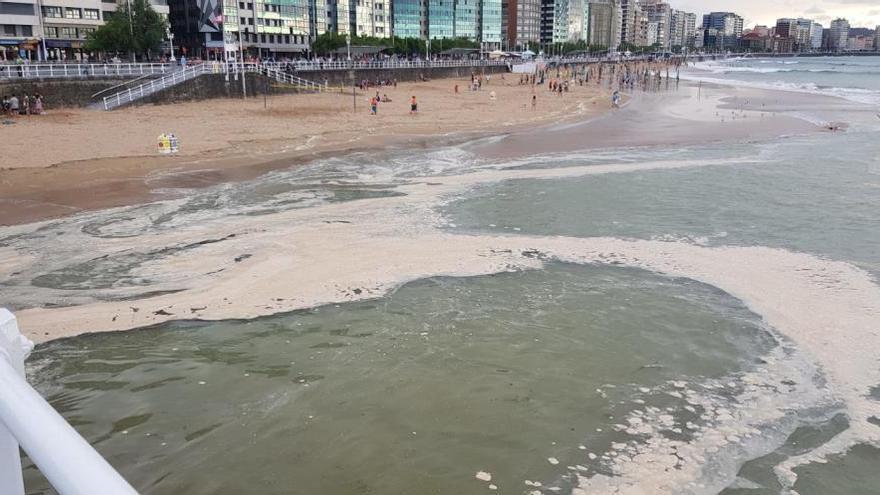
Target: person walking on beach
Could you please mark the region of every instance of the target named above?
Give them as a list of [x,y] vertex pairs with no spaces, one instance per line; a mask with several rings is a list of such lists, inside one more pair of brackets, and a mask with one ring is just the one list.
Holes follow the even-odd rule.
[[14,94],[10,97],[9,102],[9,114],[11,115],[15,115],[19,114],[19,100]]
[[417,102],[416,96],[414,94],[411,98],[411,102],[410,100],[411,106],[410,115],[414,115],[417,114],[418,107]]
[[376,97],[372,97],[370,101],[371,115],[377,115],[378,103],[378,101]]
[[531,105],[532,111],[535,111],[537,102],[536,95],[533,94],[532,97],[531,101]]

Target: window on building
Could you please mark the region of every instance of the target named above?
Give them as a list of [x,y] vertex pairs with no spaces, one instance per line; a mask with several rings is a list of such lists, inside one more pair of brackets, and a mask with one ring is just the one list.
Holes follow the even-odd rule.
[[249,10],[253,10],[253,5],[254,4],[250,3],[245,4],[247,5],[247,9]]
[[84,18],[86,19],[95,20],[99,20],[100,18],[100,12],[96,9],[84,9]]
[[240,9],[244,9],[245,7],[245,3],[243,2],[239,2],[239,7]]
[[16,36],[16,26],[14,25],[10,25],[6,24],[8,25],[3,25],[3,34],[7,36]]
[[252,26],[253,24],[254,26],[254,20],[255,19],[251,18],[246,19],[248,20],[248,24]]
[[82,17],[82,13],[81,9],[77,8],[73,8],[67,7],[69,8],[65,8],[65,18],[76,19],[81,19]]
[[290,37],[289,35],[285,35],[284,38],[284,43],[286,44],[290,44]]
[[24,37],[29,37],[33,36],[33,29],[31,25],[22,25],[21,28],[21,35]]
[[109,11],[102,11],[102,17],[105,21],[110,19],[111,17],[115,12]]
[[247,24],[246,23],[246,19],[244,17],[240,17],[239,20],[241,25]]
[[47,18],[62,18],[62,7],[52,6],[43,6],[43,16]]
[[48,38],[57,38],[58,36],[58,28],[56,27],[46,27],[44,28],[45,36]]
[[261,43],[266,43],[266,35],[261,33],[260,38]]
[[94,32],[96,28],[79,28],[78,35],[79,33],[79,37],[84,39],[87,38],[89,34]]
[[72,27],[62,27],[61,30],[60,35],[62,38],[73,39],[77,38],[77,32],[76,28]]

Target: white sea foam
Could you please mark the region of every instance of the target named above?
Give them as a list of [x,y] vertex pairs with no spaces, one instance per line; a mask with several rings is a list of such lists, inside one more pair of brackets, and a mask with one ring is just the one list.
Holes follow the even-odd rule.
[[[450,175],[447,165],[423,168],[440,174],[398,187],[409,195],[325,205],[306,210],[289,210],[254,218],[234,217],[210,218],[146,236],[105,240],[101,247],[115,254],[227,236],[232,231],[236,236],[133,268],[133,275],[152,280],[175,280],[175,284],[156,288],[186,289],[176,294],[138,300],[139,312],[131,312],[129,301],[112,301],[55,309],[37,309],[20,312],[23,327],[34,333],[132,328],[192,315],[188,308],[202,308],[197,316],[204,319],[245,318],[325,304],[380,296],[408,281],[435,275],[465,276],[541,267],[544,259],[634,267],[708,283],[739,298],[796,347],[741,376],[730,377],[712,386],[717,389],[732,381],[740,390],[732,402],[695,383],[671,383],[667,390],[682,396],[681,410],[703,410],[700,421],[679,422],[674,411],[643,411],[635,425],[620,418],[622,429],[642,439],[618,444],[614,452],[584,454],[584,463],[603,461],[616,476],[589,475],[578,470],[578,490],[594,492],[605,486],[623,493],[703,493],[735,479],[735,461],[774,449],[794,423],[789,411],[807,409],[839,400],[850,420],[850,428],[819,448],[784,463],[776,470],[787,487],[794,483],[794,468],[806,462],[820,461],[859,442],[880,443],[880,429],[867,420],[880,414],[880,404],[867,398],[870,388],[880,382],[875,353],[880,346],[880,289],[867,274],[850,265],[783,250],[758,247],[705,247],[692,242],[513,235],[461,235],[439,229],[447,222],[436,208],[475,185],[510,179],[554,179],[601,174],[705,166],[734,166],[744,160],[708,160],[661,161],[540,169],[480,169],[464,175]],[[693,432],[693,442],[670,440],[663,432],[674,428]],[[811,378],[818,372],[828,380],[828,388],[817,387]],[[773,390],[785,379],[797,384],[793,389]],[[244,261],[232,261],[244,252],[251,256]],[[82,220],[67,220],[75,227]]]
[[690,72],[681,73],[681,79],[697,82],[702,82],[727,86],[795,92],[825,96],[836,97],[859,103],[874,105],[880,105],[880,91],[859,88],[843,87],[823,87],[811,82],[790,82],[779,80],[770,82],[750,81],[724,78]]

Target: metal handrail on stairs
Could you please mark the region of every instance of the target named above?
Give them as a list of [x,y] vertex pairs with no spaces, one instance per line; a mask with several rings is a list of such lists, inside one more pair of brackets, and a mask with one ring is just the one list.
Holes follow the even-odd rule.
[[162,77],[103,98],[103,104],[104,110],[110,110],[140,99],[162,90],[176,85],[211,71],[205,64],[200,64],[189,66]]
[[304,79],[284,71],[268,66],[261,65],[256,67],[256,71],[259,73],[283,83],[293,85],[303,89],[318,92],[325,91],[326,87],[318,83]]

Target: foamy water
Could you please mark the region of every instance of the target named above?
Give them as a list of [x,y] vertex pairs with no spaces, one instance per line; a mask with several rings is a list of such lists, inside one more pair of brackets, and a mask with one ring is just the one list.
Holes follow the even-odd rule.
[[[90,365],[99,361],[127,370],[136,357],[104,355],[87,340],[71,340],[59,349],[84,357],[81,370],[66,370],[41,384],[74,417],[95,417],[90,440],[106,442],[122,463],[140,444],[125,436],[136,430],[154,458],[124,466],[124,471],[144,482],[143,491],[163,492],[148,473],[167,469],[177,489],[193,486],[191,477],[169,466],[238,438],[226,425],[242,411],[192,409],[184,418],[218,414],[216,424],[163,453],[175,423],[160,421],[175,408],[139,399],[142,390],[199,395],[200,385],[256,373],[290,377],[309,388],[290,389],[289,381],[268,385],[263,399],[243,411],[266,419],[255,424],[265,442],[274,436],[320,444],[335,424],[306,432],[324,413],[346,423],[344,398],[354,378],[323,381],[326,372],[348,365],[367,375],[417,359],[441,381],[463,379],[429,357],[453,357],[498,335],[469,340],[484,318],[514,329],[518,311],[537,317],[526,330],[578,324],[592,318],[574,309],[588,305],[613,345],[614,328],[641,311],[710,299],[679,281],[697,281],[720,292],[711,298],[740,300],[765,328],[757,332],[774,345],[737,343],[734,362],[714,370],[677,368],[676,359],[639,362],[622,383],[569,382],[558,388],[544,380],[566,381],[565,373],[541,375],[547,359],[527,360],[537,379],[531,388],[548,392],[536,414],[562,393],[586,404],[576,434],[566,434],[563,421],[578,422],[575,404],[512,429],[483,443],[500,442],[512,462],[493,470],[495,450],[480,456],[480,442],[468,442],[466,466],[452,462],[443,472],[469,472],[437,486],[478,488],[492,481],[503,490],[581,493],[716,493],[737,482],[742,463],[779,452],[801,427],[828,423],[841,412],[847,425],[827,440],[775,462],[773,477],[784,491],[795,487],[802,466],[833,460],[856,445],[880,446],[879,408],[872,391],[880,382],[875,352],[880,346],[880,289],[875,280],[877,218],[861,212],[876,211],[878,163],[840,134],[817,147],[836,151],[811,162],[812,151],[792,162],[793,151],[807,145],[794,139],[781,149],[758,144],[705,146],[679,150],[617,150],[567,153],[495,162],[458,147],[386,156],[357,155],[272,174],[252,182],[199,191],[184,199],[80,215],[67,219],[5,229],[0,235],[1,296],[19,308],[26,328],[101,330],[132,328],[194,317],[228,326],[215,346],[206,341],[189,342],[191,361],[173,357],[186,333],[156,334],[147,354],[177,370],[175,376],[162,376],[152,357],[133,372],[120,371],[121,389],[87,385],[114,379]],[[295,315],[255,332],[246,343],[235,336],[250,324],[224,321],[384,297],[408,282],[436,276],[462,277],[545,269],[552,282],[533,294],[513,280],[496,286],[454,287],[442,306],[431,306],[432,291],[408,303],[419,309],[398,328],[389,315],[407,311],[406,303],[390,313],[347,322]],[[280,330],[298,324],[342,338],[366,327],[393,340],[316,341],[285,354],[278,346],[296,345]],[[671,285],[637,275],[625,284],[593,273],[567,281],[557,262],[659,274]],[[516,338],[463,360],[465,369],[484,360],[515,365],[518,357],[505,354],[527,340]],[[746,314],[713,301],[718,322],[701,321],[708,336],[718,324],[736,342],[733,321],[751,321]],[[619,287],[644,295],[633,306],[587,297]],[[385,384],[404,382],[419,374],[420,368],[404,375],[384,374],[361,386],[380,398]],[[648,321],[638,339],[661,339],[682,323],[674,320],[655,329]],[[382,430],[386,435],[431,436],[432,425]],[[560,350],[578,336],[536,333],[531,344],[546,352],[541,339],[557,339]],[[689,350],[695,358],[727,347],[709,340]],[[125,418],[105,417],[115,400],[132,403]],[[50,368],[63,353],[49,345],[37,365]],[[102,345],[141,348],[136,332]],[[597,183],[611,195],[595,205],[583,200]],[[688,184],[695,193],[713,183],[719,192],[685,202]],[[584,361],[600,358],[590,344],[577,342]],[[313,460],[312,470],[344,453],[335,450]],[[553,307],[542,302],[573,295],[586,297]],[[822,166],[838,168],[828,177],[803,171]],[[674,293],[673,300],[653,301],[650,290]],[[383,449],[402,458],[416,455],[396,445]],[[801,222],[833,236],[803,235]],[[814,184],[824,184],[828,198],[810,196]],[[355,449],[373,457],[368,447],[382,437],[373,437]],[[415,341],[426,343],[426,354],[409,354]],[[614,198],[639,207],[615,212]],[[318,359],[332,364],[318,373],[308,361]],[[438,435],[428,444],[442,451],[446,436]],[[261,358],[290,360],[264,369]],[[567,322],[548,317],[555,312],[580,318]],[[345,354],[348,345],[366,346],[361,354]],[[686,185],[681,192],[666,182],[670,176]],[[803,205],[823,204],[824,218]],[[396,356],[373,366],[368,356]],[[482,438],[476,428],[454,438]],[[437,419],[443,424],[456,418],[453,409]],[[712,198],[733,215],[712,211]],[[323,310],[344,317],[349,306]],[[506,399],[528,402],[524,390]],[[273,348],[251,354],[244,345]],[[736,192],[741,185],[755,194],[745,198]],[[303,486],[322,487],[320,479],[310,479]],[[628,195],[657,199],[640,204]],[[547,416],[560,424],[537,426]],[[63,307],[47,311],[37,307],[49,303]],[[519,292],[529,296],[508,308]],[[360,493],[347,484],[338,493]],[[648,343],[634,339],[624,350]],[[242,358],[251,368],[232,368]],[[417,402],[418,393],[397,400]],[[663,377],[665,366],[679,375]]]
[[693,70],[685,71],[682,75],[682,79],[745,87],[793,91],[844,98],[856,102],[880,107],[880,56],[869,57],[806,57],[795,60],[779,59],[735,59],[698,63]]

